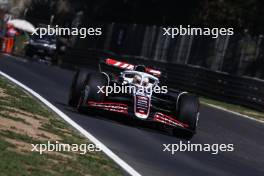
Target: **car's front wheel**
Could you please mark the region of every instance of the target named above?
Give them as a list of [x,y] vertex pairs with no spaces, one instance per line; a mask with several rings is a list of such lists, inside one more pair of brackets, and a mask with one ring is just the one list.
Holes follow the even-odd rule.
[[68,104],[73,107],[77,107],[81,94],[82,91],[85,85],[85,83],[90,72],[86,69],[80,69],[75,75],[71,86],[69,98]]
[[104,87],[108,85],[108,80],[107,76],[99,72],[95,72],[97,73],[91,73],[88,75],[82,90],[81,93],[77,107],[77,110],[81,112],[83,112],[83,106],[82,106],[85,102],[83,101],[86,101],[103,102],[105,98],[105,93],[102,92],[101,89],[106,88]]
[[188,94],[183,94],[182,96],[181,94],[178,104],[178,119],[189,126],[188,128],[191,132],[189,137],[192,137],[196,130],[199,118],[199,99],[195,96]]

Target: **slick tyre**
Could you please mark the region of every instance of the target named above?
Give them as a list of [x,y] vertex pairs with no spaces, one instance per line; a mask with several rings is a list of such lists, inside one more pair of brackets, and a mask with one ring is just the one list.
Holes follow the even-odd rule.
[[97,72],[89,74],[87,80],[86,79],[86,84],[89,90],[88,91],[87,99],[90,101],[103,102],[105,98],[105,94],[99,91],[99,87],[104,87],[108,85],[108,80],[107,76],[99,72]]
[[81,98],[81,93],[85,85],[85,83],[89,74],[89,71],[85,69],[80,69],[75,75],[71,86],[69,98],[68,104],[73,107],[77,107],[77,106],[79,102],[80,96]]
[[190,131],[188,135],[188,138],[191,138],[195,133],[198,121],[199,105],[199,101],[197,97],[189,94],[184,94],[180,97],[178,107],[178,119],[184,123],[188,124],[189,125],[189,129]]
[[[99,102],[103,102],[105,98],[105,94],[99,91],[99,87],[103,87],[108,85],[108,80],[107,76],[99,72],[95,72],[97,73],[90,73],[87,77],[86,82],[85,80],[85,85],[83,86],[83,90],[81,90],[81,94],[78,102],[77,109],[80,112],[84,112],[87,107],[82,107],[83,101],[89,101]],[[91,110],[88,112],[92,113],[94,112],[93,109],[89,108]],[[85,96],[85,100],[84,99]]]

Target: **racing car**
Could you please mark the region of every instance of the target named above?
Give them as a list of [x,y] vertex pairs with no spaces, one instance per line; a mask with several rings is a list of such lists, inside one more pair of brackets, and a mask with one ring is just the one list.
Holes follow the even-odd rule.
[[[127,116],[130,119],[137,119],[141,121],[158,123],[167,128],[171,128],[174,135],[181,129],[189,133],[191,138],[195,134],[199,117],[199,98],[186,92],[167,89],[163,89],[167,87],[167,86],[162,85],[162,71],[148,67],[144,65],[136,65],[110,58],[106,58],[100,63],[98,71],[92,72],[86,69],[79,69],[75,75],[71,87],[69,99],[69,105],[76,108],[80,112],[84,112],[88,113],[102,111],[117,113]],[[113,91],[115,87],[119,87],[118,91]],[[162,90],[161,92],[153,91],[153,89]]]

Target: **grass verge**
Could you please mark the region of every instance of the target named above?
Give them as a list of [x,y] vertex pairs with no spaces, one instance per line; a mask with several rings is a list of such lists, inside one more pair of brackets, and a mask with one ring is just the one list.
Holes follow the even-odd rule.
[[0,78],[0,175],[11,176],[18,175],[29,176],[77,176],[81,175],[86,176],[90,175],[101,176],[122,175],[121,169],[111,160],[101,152],[89,152],[84,155],[82,155],[77,152],[46,152],[41,155],[39,153],[31,151],[32,147],[31,144],[47,144],[49,141],[55,143],[55,141],[65,144],[89,144],[90,142],[82,136],[65,122],[46,107],[26,93],[1,77]]
[[208,105],[213,105],[218,106],[225,109],[239,113],[243,115],[245,115],[259,120],[264,121],[264,113],[262,112],[250,109],[243,106],[236,105],[219,101],[210,99],[203,97],[201,97],[200,100],[201,104]]

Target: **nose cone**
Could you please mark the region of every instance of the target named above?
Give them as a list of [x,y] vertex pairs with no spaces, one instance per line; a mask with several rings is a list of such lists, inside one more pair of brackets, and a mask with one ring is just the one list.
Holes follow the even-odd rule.
[[134,98],[134,110],[135,116],[141,119],[147,119],[149,115],[150,107],[150,97],[140,95],[136,95]]
[[146,114],[142,113],[142,114],[138,112],[137,113],[136,111],[135,116],[141,119],[147,119],[148,118],[148,114]]

